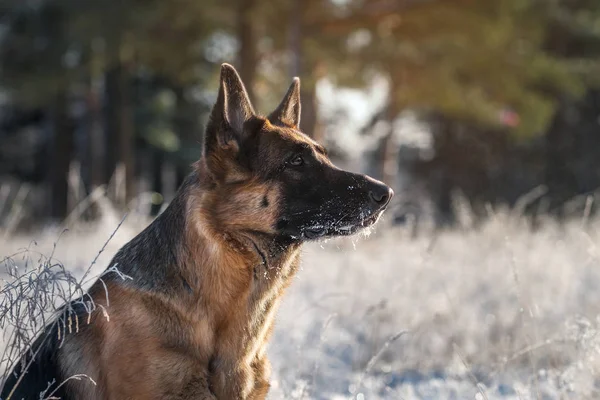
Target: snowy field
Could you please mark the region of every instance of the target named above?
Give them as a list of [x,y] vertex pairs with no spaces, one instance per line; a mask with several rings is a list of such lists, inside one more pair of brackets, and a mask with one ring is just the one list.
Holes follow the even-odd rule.
[[[549,221],[534,233],[519,219],[498,215],[481,227],[430,234],[413,239],[403,229],[379,227],[370,237],[348,238],[305,246],[302,268],[284,300],[270,347],[274,373],[270,399],[600,399],[600,338],[597,334],[600,310],[600,222],[579,223],[575,221],[561,227]],[[59,236],[56,230],[41,233],[35,237],[0,236],[0,257],[8,256],[26,247],[48,255],[54,251],[54,257],[75,272],[86,270],[120,221],[108,217],[98,226],[73,229],[61,236],[54,250],[52,246]],[[104,269],[114,253],[141,228],[144,224],[125,222],[100,255],[92,273],[97,274]]]

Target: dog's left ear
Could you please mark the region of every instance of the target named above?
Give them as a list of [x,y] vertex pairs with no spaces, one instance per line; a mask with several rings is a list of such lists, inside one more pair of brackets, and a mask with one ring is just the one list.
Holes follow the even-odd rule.
[[268,117],[269,120],[273,122],[281,122],[294,127],[298,127],[300,122],[301,103],[300,100],[300,81],[298,77],[295,77],[285,96],[279,105]]
[[[217,100],[213,108],[211,115],[211,120],[216,126],[215,138],[206,137],[210,142],[215,140],[219,146],[227,146],[235,142],[240,143],[244,138],[244,124],[255,116],[255,113],[247,92],[242,81],[234,67],[225,63],[221,65],[220,84]],[[208,147],[214,143],[207,143]]]

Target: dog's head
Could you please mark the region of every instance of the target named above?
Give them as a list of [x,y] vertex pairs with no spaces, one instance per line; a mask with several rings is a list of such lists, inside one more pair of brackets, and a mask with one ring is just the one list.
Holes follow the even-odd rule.
[[393,191],[383,183],[364,175],[348,172],[335,167],[330,161],[324,148],[299,130],[300,112],[300,81],[295,79],[278,107],[266,118],[255,113],[241,79],[231,65],[222,64],[219,94],[206,130],[203,167],[211,178],[210,216],[216,224],[226,230],[255,232],[301,240],[308,240],[332,236],[349,235],[376,222],[393,196]]

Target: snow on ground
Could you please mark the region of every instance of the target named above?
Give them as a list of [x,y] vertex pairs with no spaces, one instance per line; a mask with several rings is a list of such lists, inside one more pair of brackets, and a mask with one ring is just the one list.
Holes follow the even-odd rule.
[[[592,222],[584,229],[580,223],[573,222],[561,227],[549,221],[534,233],[521,221],[498,216],[478,229],[448,231],[412,239],[403,229],[380,228],[368,238],[339,239],[305,246],[302,268],[283,302],[269,350],[274,372],[270,399],[600,399],[600,338],[597,331],[600,312],[600,222]],[[60,237],[54,257],[76,270],[87,268],[119,221],[107,220],[92,231],[73,230]],[[100,256],[95,272],[99,274],[119,247],[139,230],[140,226],[124,224]],[[14,237],[0,241],[0,258],[31,244],[33,237]],[[38,235],[34,250],[49,253],[58,235],[53,232]]]

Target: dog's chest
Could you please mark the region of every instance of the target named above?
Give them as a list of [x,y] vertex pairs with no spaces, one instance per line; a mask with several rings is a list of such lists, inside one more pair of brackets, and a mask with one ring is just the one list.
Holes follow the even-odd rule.
[[298,264],[297,255],[292,256],[281,260],[268,266],[261,264],[256,266],[254,270],[254,274],[248,301],[247,329],[248,335],[248,341],[247,348],[257,347],[251,342],[260,342],[265,340],[269,330],[272,325],[279,301],[283,294],[284,290],[290,283],[297,269]]
[[298,266],[297,255],[267,266],[259,264],[255,270],[246,296],[242,297],[236,308],[234,320],[230,320],[227,328],[218,335],[214,357],[212,361],[213,367],[213,387],[218,398],[246,398],[256,385],[267,381],[269,376],[266,357],[266,344],[271,332],[279,302],[284,290],[289,284]]

